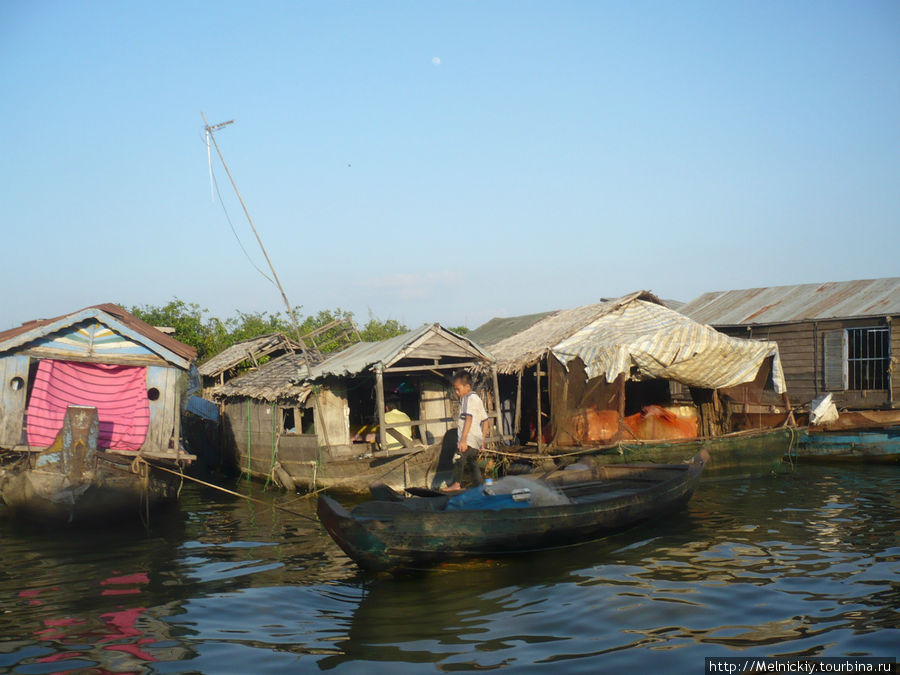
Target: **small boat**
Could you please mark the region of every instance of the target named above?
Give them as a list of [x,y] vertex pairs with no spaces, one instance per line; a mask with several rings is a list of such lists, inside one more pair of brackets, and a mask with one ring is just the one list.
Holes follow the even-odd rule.
[[341,549],[365,571],[395,571],[420,569],[439,562],[461,558],[508,555],[577,544],[596,539],[644,520],[671,513],[688,502],[695,489],[709,454],[701,452],[688,463],[673,465],[645,464],[599,466],[555,471],[542,479],[508,476],[493,483],[451,495],[419,490],[414,497],[378,499],[361,504],[348,511],[332,498],[321,494],[318,499],[318,518]]
[[803,460],[813,462],[850,462],[892,464],[900,463],[900,425],[879,429],[868,429],[826,430],[820,427],[807,429],[799,436],[796,456]]

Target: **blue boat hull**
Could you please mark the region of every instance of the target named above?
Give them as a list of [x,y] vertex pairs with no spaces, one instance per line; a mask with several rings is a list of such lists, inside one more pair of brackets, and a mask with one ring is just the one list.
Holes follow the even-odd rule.
[[832,462],[841,461],[884,463],[900,463],[900,426],[877,430],[855,431],[817,432],[806,430],[799,439],[795,454],[798,458],[810,461]]

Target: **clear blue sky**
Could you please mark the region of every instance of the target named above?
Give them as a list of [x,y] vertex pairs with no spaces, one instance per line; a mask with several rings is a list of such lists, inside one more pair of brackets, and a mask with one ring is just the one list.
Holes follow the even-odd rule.
[[[359,2],[0,2],[0,163],[3,265],[0,328],[106,301],[159,305],[176,296],[218,314],[281,309],[279,294],[245,259],[218,203],[212,202],[200,111],[213,122],[237,120],[216,136],[293,303],[308,313],[337,306],[415,325],[428,321],[475,326],[492,317],[574,306],[640,289],[686,301],[707,290],[900,275],[900,2],[888,1],[706,2]],[[264,263],[220,166],[216,168],[229,213],[255,262]]]

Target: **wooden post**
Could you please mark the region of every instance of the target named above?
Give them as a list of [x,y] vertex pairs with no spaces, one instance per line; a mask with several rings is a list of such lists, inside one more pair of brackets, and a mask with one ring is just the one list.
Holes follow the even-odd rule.
[[537,399],[537,443],[538,453],[541,453],[543,449],[542,432],[542,425],[541,380],[541,362],[538,360],[536,367]]
[[376,365],[376,400],[379,431],[379,442],[382,450],[387,450],[385,422],[385,406],[384,393],[383,370],[383,365],[380,363]]
[[620,373],[617,377],[617,411],[619,432],[620,440],[623,435],[625,411],[625,393],[626,373]]
[[521,368],[518,372],[517,383],[517,389],[516,404],[514,426],[514,435],[518,437],[521,430],[521,420],[522,398],[522,383],[523,371]]
[[491,368],[492,381],[493,385],[496,411],[497,415],[495,419],[497,434],[502,440],[504,435],[501,405],[501,401],[499,392],[498,379],[496,365],[492,365]]

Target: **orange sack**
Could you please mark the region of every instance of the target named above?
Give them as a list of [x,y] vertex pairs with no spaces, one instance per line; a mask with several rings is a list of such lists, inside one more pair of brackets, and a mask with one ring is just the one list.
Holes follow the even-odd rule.
[[698,433],[697,422],[696,418],[682,418],[667,410],[657,405],[651,405],[644,408],[638,413],[625,417],[624,422],[638,440],[664,440],[697,438]]

